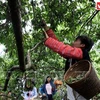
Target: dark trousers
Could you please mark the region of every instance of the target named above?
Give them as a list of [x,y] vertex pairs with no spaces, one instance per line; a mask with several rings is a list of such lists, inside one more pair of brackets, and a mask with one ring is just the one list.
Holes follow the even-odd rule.
[[52,95],[46,95],[48,96],[48,100],[53,100],[53,99]]

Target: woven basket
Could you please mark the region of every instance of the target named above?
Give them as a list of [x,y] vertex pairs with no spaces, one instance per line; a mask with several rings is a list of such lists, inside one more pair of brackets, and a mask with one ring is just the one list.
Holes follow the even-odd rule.
[[[96,74],[96,73],[92,66],[90,62],[86,60],[82,60],[76,63],[68,69],[64,76],[64,79],[67,84],[81,95],[87,99],[89,99],[96,95],[96,94],[100,93],[100,81]],[[85,71],[86,73],[82,79],[76,82],[68,84],[66,80],[67,80],[71,77],[75,77],[80,74],[82,73],[80,72],[82,72]]]

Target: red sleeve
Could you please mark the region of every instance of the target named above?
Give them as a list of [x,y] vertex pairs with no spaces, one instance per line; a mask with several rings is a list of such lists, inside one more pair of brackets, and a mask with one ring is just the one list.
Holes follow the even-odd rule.
[[50,37],[55,38],[53,39],[58,40],[52,29],[47,30],[46,32],[48,35]]
[[79,48],[69,46],[71,45],[66,45],[61,42],[58,41],[50,37],[51,38],[49,38],[45,41],[45,45],[49,48],[51,49],[55,52],[56,52],[65,58],[68,57],[70,58],[81,59],[83,58],[83,53],[81,49]]

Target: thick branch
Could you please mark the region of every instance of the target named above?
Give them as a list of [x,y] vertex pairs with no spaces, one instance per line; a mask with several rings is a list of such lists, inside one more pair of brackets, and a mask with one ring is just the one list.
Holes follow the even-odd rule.
[[26,55],[27,64],[25,66],[26,69],[28,69],[32,68],[31,57],[30,53],[34,50],[42,43],[44,42],[42,41],[40,41],[40,42],[36,44],[33,48],[27,51],[27,57]]
[[27,64],[25,66],[26,69],[31,67],[32,63],[31,65],[31,56],[29,51],[28,49],[27,55],[26,59],[27,57]]
[[18,52],[18,56],[19,60],[20,68],[22,71],[25,71],[24,55],[23,47],[22,40],[22,31],[21,22],[20,11],[18,5],[18,1],[16,0],[8,0],[8,3],[10,10],[12,22],[14,31],[16,42]]

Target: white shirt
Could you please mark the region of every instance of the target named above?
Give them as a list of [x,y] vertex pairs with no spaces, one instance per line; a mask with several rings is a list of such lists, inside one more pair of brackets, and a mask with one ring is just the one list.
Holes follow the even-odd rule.
[[[35,86],[32,91],[23,91],[22,97],[23,95],[24,100],[30,100],[32,98],[36,98],[38,94],[37,95],[37,90]],[[27,95],[29,92],[29,96]]]
[[52,87],[50,83],[48,83],[47,82],[46,87],[47,94],[52,94]]

